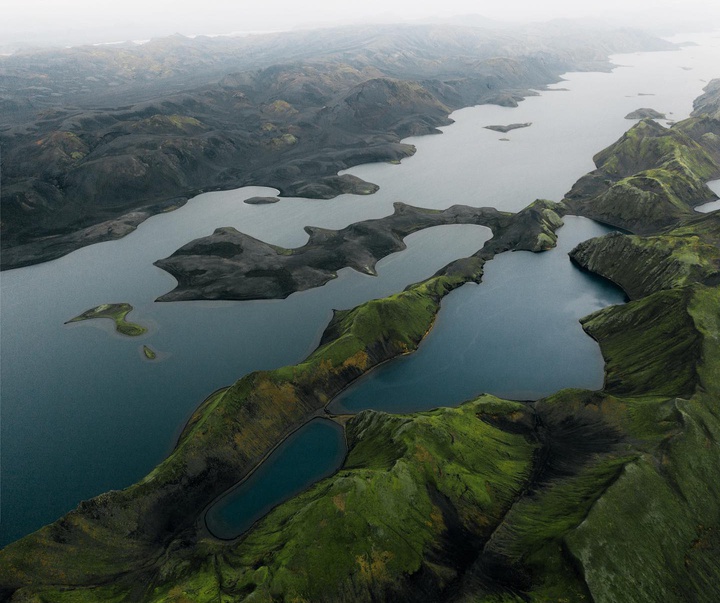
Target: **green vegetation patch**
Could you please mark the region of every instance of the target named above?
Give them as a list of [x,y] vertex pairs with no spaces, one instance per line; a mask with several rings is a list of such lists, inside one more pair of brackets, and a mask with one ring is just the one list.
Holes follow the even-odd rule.
[[[486,396],[460,407],[401,417],[366,410],[347,424],[351,451],[343,470],[277,508],[236,544],[213,547],[214,565],[195,563],[192,575],[185,574],[186,566],[156,585],[151,601],[213,601],[225,599],[255,601],[314,601],[337,597],[342,593],[354,600],[368,600],[373,592],[402,594],[405,580],[423,574],[429,587],[441,591],[468,562],[520,490],[531,469],[535,445],[519,434],[506,433],[481,419],[487,414],[513,421],[528,411],[523,405]],[[216,586],[205,591],[193,585]]]
[[582,319],[583,328],[599,342],[606,364],[605,391],[620,396],[654,395],[659,396],[691,396],[698,382],[697,364],[701,353],[702,339],[687,309],[696,291],[692,286],[657,293],[622,306],[611,306]]
[[699,286],[694,289],[694,293],[689,306],[689,312],[693,319],[696,328],[702,335],[702,345],[699,364],[697,368],[701,389],[720,398],[720,287],[705,287]]
[[705,183],[720,174],[718,145],[706,130],[713,125],[700,118],[691,118],[667,130],[653,121],[642,121],[632,128],[618,141],[595,156],[597,170],[578,181],[568,196],[570,205],[581,214],[640,233],[656,233],[669,226],[676,225],[679,219],[693,215],[692,208],[715,197]]
[[717,475],[720,462],[720,418],[715,397],[700,394],[692,400],[678,400],[674,403],[682,418],[683,430],[666,440],[653,456],[645,455],[625,467],[618,480],[611,485],[598,504],[593,507],[585,520],[566,540],[569,552],[582,565],[585,578],[595,601],[625,601],[632,603],[663,601],[674,603],[717,600],[720,571],[720,550],[716,537],[720,530],[720,482]]
[[642,120],[625,133],[617,142],[595,155],[594,160],[597,167],[610,177],[620,179],[645,170],[659,167],[669,162],[675,162],[696,175],[699,179],[707,181],[717,172],[717,165],[708,152],[686,132],[697,118],[691,118],[668,129],[650,120]]
[[117,332],[127,336],[140,336],[147,332],[148,329],[138,324],[127,321],[126,317],[134,308],[128,303],[113,303],[111,304],[103,304],[88,310],[68,321],[64,324],[99,318],[109,318],[115,322]]

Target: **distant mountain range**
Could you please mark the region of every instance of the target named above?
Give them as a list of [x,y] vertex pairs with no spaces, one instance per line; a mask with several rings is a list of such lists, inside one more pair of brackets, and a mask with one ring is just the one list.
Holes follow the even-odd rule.
[[253,185],[275,186],[282,194],[326,198],[345,192],[370,192],[366,183],[349,184],[334,178],[338,171],[361,163],[401,159],[415,151],[399,141],[406,136],[435,132],[453,109],[480,103],[513,105],[536,89],[557,81],[565,71],[607,69],[609,53],[673,48],[671,44],[638,31],[577,29],[557,22],[514,30],[438,25],[355,27],[241,37],[167,37],[139,45],[132,43],[20,52],[0,59],[0,148],[2,152],[2,269],[45,261],[91,243],[127,234],[143,219],[203,191]]

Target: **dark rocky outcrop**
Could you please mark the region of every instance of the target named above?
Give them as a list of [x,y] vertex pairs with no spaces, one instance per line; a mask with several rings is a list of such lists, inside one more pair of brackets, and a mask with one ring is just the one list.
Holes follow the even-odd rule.
[[531,126],[532,124],[530,121],[525,123],[517,123],[506,125],[492,125],[486,126],[484,128],[503,133],[507,133],[515,129],[525,128]]
[[295,249],[286,249],[265,243],[231,228],[218,228],[212,235],[190,242],[170,256],[154,263],[179,280],[176,289],[160,297],[157,301],[174,301],[198,299],[253,299],[284,298],[295,292],[321,286],[337,276],[337,271],[348,266],[362,273],[375,275],[375,262],[389,254],[405,249],[404,238],[413,232],[434,226],[453,224],[474,224],[489,226],[495,235],[476,255],[486,260],[508,249],[540,251],[552,248],[557,238],[555,232],[562,224],[560,216],[565,207],[539,199],[529,207],[515,215],[492,209],[455,205],[443,211],[417,208],[396,202],[394,214],[386,217],[355,223],[339,231],[310,227],[304,228],[310,236],[305,246]]
[[632,112],[625,116],[625,119],[631,120],[642,119],[666,119],[665,114],[659,112],[653,109],[649,108],[641,108]]
[[309,239],[305,246],[295,249],[286,249],[265,243],[231,228],[219,228],[211,235],[187,244],[165,259],[158,261],[154,264],[172,274],[179,281],[176,289],[160,297],[158,301],[173,301],[195,299],[251,299],[284,298],[294,292],[321,286],[337,276],[337,271],[347,266],[366,274],[375,275],[375,263],[381,258],[405,248],[403,240],[409,234],[428,227],[446,224],[476,224],[496,227],[507,220],[505,215],[491,208],[476,209],[465,206],[455,206],[443,211],[421,209],[396,202],[394,213],[388,217],[356,223],[338,231],[306,227]]

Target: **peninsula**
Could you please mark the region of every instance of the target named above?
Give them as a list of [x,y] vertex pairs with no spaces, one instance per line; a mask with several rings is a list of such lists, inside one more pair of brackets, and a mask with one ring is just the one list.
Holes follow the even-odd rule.
[[166,259],[156,261],[155,265],[169,272],[179,281],[176,289],[160,297],[157,301],[173,301],[195,299],[251,299],[284,298],[294,292],[320,286],[337,276],[337,270],[348,267],[369,275],[375,275],[375,265],[378,260],[392,253],[405,249],[404,237],[421,229],[448,224],[475,224],[488,226],[495,232],[508,227],[513,221],[512,215],[490,208],[474,208],[456,205],[442,211],[417,208],[401,203],[395,203],[393,214],[387,217],[355,223],[339,231],[310,227],[304,228],[310,236],[305,246],[295,249],[287,249],[268,244],[230,228],[219,228],[212,235],[188,243]]
[[476,224],[490,227],[495,236],[484,246],[484,259],[488,259],[496,253],[510,249],[538,251],[552,247],[556,239],[554,232],[562,223],[557,213],[558,205],[544,200],[538,200],[524,211],[512,214],[494,209],[455,205],[445,210],[433,210],[418,208],[401,203],[394,203],[394,213],[383,218],[356,223],[338,231],[308,227],[309,240],[303,247],[291,250],[268,244],[230,228],[219,228],[210,236],[188,243],[168,258],[154,263],[178,279],[178,288],[160,297],[157,301],[174,301],[196,299],[253,299],[284,298],[294,292],[321,286],[337,276],[337,270],[348,267],[369,275],[375,275],[374,266],[378,260],[392,253],[405,249],[403,237],[422,229],[449,224]]

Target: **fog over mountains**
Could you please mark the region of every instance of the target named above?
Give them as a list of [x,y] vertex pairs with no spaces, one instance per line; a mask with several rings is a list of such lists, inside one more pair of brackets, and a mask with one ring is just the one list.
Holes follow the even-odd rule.
[[454,109],[484,102],[510,106],[569,71],[608,69],[607,56],[612,53],[673,48],[668,42],[634,29],[601,30],[551,23],[495,30],[447,25],[361,26],[246,37],[191,38],[177,35],[138,45],[132,43],[22,52],[0,59],[0,143],[3,153],[2,224],[3,268],[54,258],[82,245],[127,234],[144,219],[203,190],[232,188],[252,184],[274,186],[286,194],[326,199],[345,192],[365,192],[366,185],[335,176],[339,170],[370,161],[397,160],[415,151],[399,142],[403,137],[434,132]]
[[55,4],[44,0],[30,0],[25,2],[15,2],[3,8],[3,19],[0,25],[0,51],[10,52],[22,47],[116,42],[128,40],[143,40],[179,33],[186,35],[224,35],[241,32],[287,31],[299,28],[337,27],[354,24],[423,23],[442,23],[497,27],[520,22],[543,22],[555,19],[591,19],[615,26],[634,26],[694,30],[711,28],[720,24],[720,7],[710,0],[687,0],[683,2],[672,0],[608,0],[602,3],[581,3],[564,0],[550,0],[540,3],[523,0],[503,2],[452,0],[444,3],[370,0],[360,3],[337,3],[326,0],[311,0],[300,4],[279,0],[257,3],[210,0],[199,5],[185,1],[156,0],[150,3],[131,0],[122,4],[122,9],[107,1],[73,0]]

